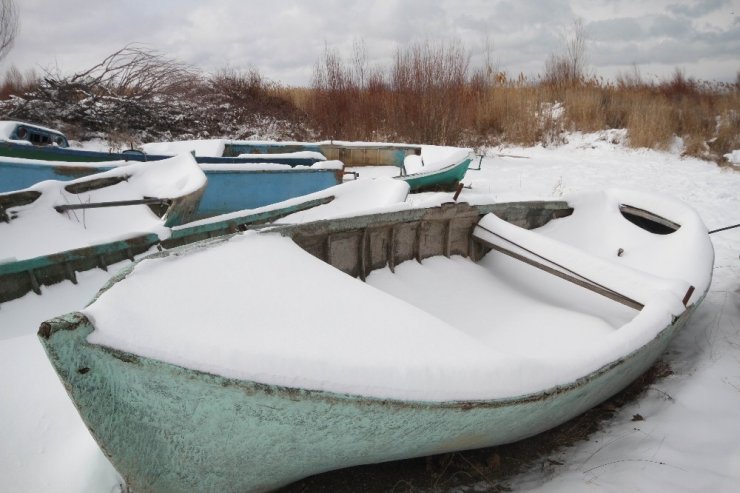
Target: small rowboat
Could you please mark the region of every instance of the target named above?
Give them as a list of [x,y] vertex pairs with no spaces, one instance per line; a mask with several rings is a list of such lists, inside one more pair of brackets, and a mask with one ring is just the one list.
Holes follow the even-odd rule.
[[209,157],[223,159],[229,157],[236,159],[246,158],[253,159],[275,156],[276,160],[289,155],[316,155],[323,156],[327,159],[341,161],[347,168],[358,169],[350,173],[364,175],[369,168],[389,168],[397,180],[408,182],[411,192],[432,191],[442,190],[451,192],[464,177],[474,156],[472,150],[468,148],[446,147],[440,146],[338,141],[304,142],[249,141],[229,140],[195,140],[185,141],[144,144],[143,148],[147,153],[172,154],[179,152],[194,152],[203,159]]
[[117,274],[86,309],[43,322],[38,334],[50,360],[91,433],[133,491],[264,491],[331,469],[508,443],[545,431],[593,407],[625,387],[656,361],[705,295],[711,279],[713,252],[705,227],[693,210],[671,199],[619,190],[576,196],[567,202],[528,202],[474,206],[460,204],[283,226],[263,233],[247,232],[201,242],[152,255]]
[[[341,182],[343,171],[341,164],[337,169],[336,160],[349,167],[362,166],[398,168],[397,179],[407,182],[412,192],[432,190],[453,190],[463,178],[473,158],[472,149],[447,147],[331,141],[313,143],[295,142],[243,141],[218,139],[169,142],[144,144],[141,150],[129,150],[122,152],[101,152],[69,147],[66,137],[58,131],[22,122],[0,121],[0,176],[6,177],[0,184],[0,192],[22,189],[42,180],[53,179],[62,180],[85,176],[131,162],[161,160],[183,152],[191,152],[209,177],[210,182],[233,183],[239,171],[263,171],[260,178],[249,177],[254,189],[238,194],[244,198],[239,207],[231,210],[252,208],[320,190]],[[213,186],[203,199],[204,217],[223,205],[218,203],[210,205],[211,198],[225,195],[213,189],[230,185]],[[279,164],[286,168],[302,168],[296,173],[288,174],[283,168],[276,177],[263,172],[269,170],[278,171],[274,164]],[[300,190],[291,189],[299,184]]]
[[[209,156],[194,156],[208,179],[208,184],[194,214],[195,220],[230,212],[257,208],[326,189],[341,183],[343,178],[343,164],[335,160],[329,161],[316,153],[304,152],[280,155],[260,155],[235,157]],[[0,193],[24,189],[45,180],[65,181],[107,171],[141,161],[154,162],[170,158],[179,153],[161,154],[146,154],[142,152],[105,153],[69,148],[63,135],[55,131],[19,122],[0,122]],[[21,140],[19,134],[23,130],[23,135],[31,141]],[[6,140],[2,140],[4,131]],[[48,145],[31,145],[45,143]]]
[[[119,152],[107,152],[71,147],[65,135],[57,130],[25,122],[11,121],[0,121],[0,157],[71,163],[101,163],[111,161],[131,162],[154,161],[165,159],[182,152],[144,152],[140,150],[130,149]],[[264,156],[240,156],[228,155],[222,156],[219,151],[218,155],[211,153],[207,155],[195,155],[196,161],[201,164],[272,163],[276,162],[293,166],[310,166],[326,158],[308,153],[286,155],[281,157],[271,156],[268,161]],[[86,166],[79,166],[71,177],[86,176]],[[218,146],[218,141],[209,141]],[[205,146],[213,149],[214,144]]]
[[[161,199],[149,197],[131,200],[132,194],[141,193],[141,186],[130,187],[129,178],[142,171],[148,175],[166,166],[168,171],[160,183],[184,183],[180,170],[170,164],[175,160],[188,162],[197,177],[202,174],[189,155],[148,165],[136,165],[69,182],[46,182],[22,191],[0,195],[0,235],[14,240],[0,243],[0,303],[12,300],[33,291],[41,295],[41,286],[54,284],[67,280],[76,283],[76,272],[98,268],[107,269],[108,265],[142,254],[151,248],[171,248],[205,239],[259,227],[275,221],[308,222],[313,217],[347,216],[362,210],[407,207],[404,202],[408,194],[408,187],[405,183],[389,179],[353,181],[310,194],[254,209],[247,209],[198,220],[186,222],[197,208],[201,189],[192,194],[172,199]],[[120,182],[119,190],[111,193],[111,188]],[[54,241],[46,241],[51,233]]]
[[183,155],[154,163],[139,163],[71,181],[45,181],[20,191],[0,194],[0,282],[0,302],[8,301],[32,290],[40,294],[40,286],[68,279],[76,283],[75,272],[108,265],[144,252],[159,241],[161,235],[168,236],[170,228],[188,222],[196,211],[206,185],[206,178],[190,155]]

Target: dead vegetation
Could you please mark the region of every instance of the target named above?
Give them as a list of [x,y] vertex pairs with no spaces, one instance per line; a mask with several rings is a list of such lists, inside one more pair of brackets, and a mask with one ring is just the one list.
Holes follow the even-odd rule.
[[306,113],[314,131],[322,138],[361,140],[389,140],[438,144],[479,145],[558,143],[563,131],[591,132],[615,128],[627,128],[628,145],[668,150],[679,138],[684,154],[721,162],[724,154],[740,147],[740,84],[698,82],[677,69],[671,78],[657,82],[644,82],[638,71],[609,82],[584,73],[583,36],[577,28],[574,38],[566,41],[567,54],[552,57],[546,65],[545,75],[535,80],[496,71],[489,65],[478,71],[469,70],[469,53],[456,41],[446,45],[418,43],[398,51],[392,66],[366,69],[362,58],[354,57],[347,62],[329,49],[317,65],[313,85],[293,101]]
[[213,74],[205,74],[186,64],[139,45],[130,45],[115,52],[96,65],[71,75],[66,75],[49,71],[38,77],[32,73],[24,75],[12,68],[7,72],[0,93],[5,99],[0,102],[0,114],[3,118],[29,121],[59,128],[77,139],[115,136],[138,143],[155,140],[228,137],[233,138],[302,138],[305,134],[301,113],[280,94],[277,85],[263,79],[255,69],[244,72],[226,69]]
[[112,134],[132,142],[195,138],[255,138],[364,140],[475,146],[510,144],[526,145],[559,143],[566,131],[592,132],[609,129],[627,129],[628,145],[658,149],[681,148],[684,154],[722,162],[724,154],[740,147],[740,75],[736,83],[712,83],[694,80],[677,69],[673,76],[663,81],[646,81],[637,68],[608,82],[585,73],[585,34],[577,22],[569,36],[564,36],[564,49],[547,60],[544,75],[533,80],[520,74],[515,77],[492,66],[489,55],[482,69],[470,67],[471,54],[460,41],[418,42],[397,49],[393,61],[386,66],[370,65],[363,42],[357,42],[348,60],[328,47],[316,63],[311,88],[289,88],[263,78],[257,69],[224,69],[208,75],[162,54],[136,45],[126,46],[89,69],[67,76],[48,72],[23,74],[11,66],[0,85],[0,117],[56,126],[79,139]]

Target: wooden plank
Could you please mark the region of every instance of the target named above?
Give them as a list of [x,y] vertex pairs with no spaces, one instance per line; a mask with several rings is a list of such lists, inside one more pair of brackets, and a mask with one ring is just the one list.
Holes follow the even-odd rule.
[[548,273],[584,288],[639,311],[644,307],[644,305],[622,294],[600,285],[592,281],[581,279],[575,276],[561,271],[532,259],[477,237],[474,237],[476,242],[479,242],[494,250],[498,251],[515,259],[542,270]]

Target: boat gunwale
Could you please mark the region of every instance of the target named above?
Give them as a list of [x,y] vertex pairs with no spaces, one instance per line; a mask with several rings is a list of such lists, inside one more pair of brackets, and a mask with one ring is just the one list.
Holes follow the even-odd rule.
[[[552,396],[576,389],[622,365],[656,342],[684,323],[708,292],[708,286],[697,300],[658,332],[651,340],[630,352],[572,381],[527,394],[493,399],[471,399],[432,401],[428,400],[407,400],[363,395],[269,384],[223,376],[170,363],[102,345],[83,342],[92,350],[101,350],[116,358],[128,363],[145,361],[147,365],[161,365],[175,372],[185,372],[187,379],[212,378],[215,384],[222,386],[237,386],[249,392],[262,392],[266,394],[283,394],[287,399],[298,394],[302,397],[334,402],[338,401],[374,403],[399,407],[438,407],[444,409],[456,408],[463,410],[478,408],[495,408],[547,399]],[[405,222],[424,221],[424,215],[431,209],[413,209],[405,211],[367,215],[341,219],[326,219],[303,224],[269,227],[261,231],[289,236],[300,228],[309,230],[336,233],[358,228],[358,222],[365,228],[373,228],[374,222],[398,216],[406,218]],[[173,249],[158,252],[138,260],[117,273],[102,287],[90,302],[90,305],[115,284],[126,278],[142,260],[165,257],[208,247],[213,244],[228,241],[239,233],[234,233],[184,245]],[[48,339],[58,330],[74,330],[85,325],[86,320],[91,333],[95,326],[81,312],[74,312],[41,324],[38,334],[40,338]],[[536,204],[554,210],[567,210],[568,203],[562,201],[534,201],[494,204],[483,206],[468,206],[482,216],[501,205],[527,205]],[[450,208],[463,204],[451,204]],[[444,206],[435,209],[446,210]],[[68,321],[65,317],[73,319]]]
[[[184,380],[210,380],[206,383],[221,387],[235,387],[245,390],[247,395],[259,392],[269,395],[281,395],[289,400],[298,396],[318,401],[372,404],[391,406],[398,409],[421,408],[457,409],[463,411],[474,409],[492,409],[545,400],[554,396],[574,390],[608,373],[633,359],[651,345],[658,342],[685,323],[707,293],[705,293],[698,300],[657,333],[651,340],[627,354],[600,367],[570,382],[527,394],[491,399],[468,399],[436,401],[390,398],[277,385],[223,376],[174,364],[99,344],[95,344],[85,341],[81,343],[88,351],[101,351],[125,363],[166,369],[174,375],[181,374]],[[95,330],[93,323],[81,312],[73,312],[42,323],[38,331],[38,338],[48,340],[57,332],[83,329],[88,332],[79,335],[80,339],[85,338]]]

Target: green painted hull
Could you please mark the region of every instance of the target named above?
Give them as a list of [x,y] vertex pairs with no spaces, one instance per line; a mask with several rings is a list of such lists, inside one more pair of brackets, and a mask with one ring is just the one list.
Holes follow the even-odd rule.
[[[516,441],[559,425],[612,396],[649,368],[662,355],[676,331],[686,323],[694,304],[643,347],[565,385],[499,400],[434,402],[393,400],[269,385],[220,377],[85,342],[94,327],[81,313],[73,313],[42,323],[38,334],[52,364],[92,434],[133,492],[161,491],[240,492],[269,490],[323,471],[352,466],[496,445]],[[533,202],[476,206],[449,203],[437,208],[401,211],[275,228],[279,233],[290,236],[300,247],[349,274],[364,279],[369,271],[413,259],[420,260],[437,255],[465,255],[476,261],[487,252],[469,234],[481,215],[492,212],[513,223],[532,229],[573,211],[564,202]],[[118,273],[101,291],[124,279],[133,266]],[[178,253],[177,248],[147,258],[164,257]],[[200,242],[182,248],[208,248],[209,242]]]
[[[348,144],[338,143],[289,143],[277,142],[261,143],[244,141],[228,143],[224,152],[224,156],[237,156],[242,153],[264,154],[309,151],[321,152],[327,159],[341,161],[348,167],[375,166],[395,166],[402,170],[405,157],[412,155],[421,155],[421,146],[401,145],[393,145],[370,143],[362,145],[355,143]],[[463,178],[472,159],[472,152],[462,160],[437,170],[396,177],[396,179],[405,181],[409,184],[411,192],[430,191],[452,191]]]
[[90,431],[133,492],[158,491],[241,492],[269,490],[319,472],[361,464],[387,461],[513,442],[556,426],[609,398],[647,370],[664,351],[677,330],[683,326],[692,310],[686,312],[652,341],[639,350],[567,386],[548,389],[540,393],[492,401],[450,402],[409,402],[279,387],[219,377],[87,343],[85,339],[94,328],[82,314],[71,314],[43,323],[38,333],[48,355]]
[[445,190],[450,191],[455,189],[456,185],[463,179],[473,158],[469,157],[461,161],[445,168],[427,173],[418,173],[398,178],[408,183],[412,192],[428,191],[435,190]]
[[156,245],[170,248],[195,242],[201,240],[245,230],[249,227],[270,222],[290,214],[330,202],[334,196],[302,202],[291,206],[274,209],[265,212],[246,214],[219,221],[208,222],[204,224],[181,224],[183,208],[189,207],[188,216],[197,204],[198,194],[194,194],[173,205],[168,212],[169,221],[164,225],[173,227],[169,238],[162,240],[155,234],[140,235],[131,238],[84,247],[12,262],[0,263],[0,303],[18,298],[32,291],[41,295],[41,285],[51,285],[68,280],[76,283],[76,273],[96,268],[107,269],[107,266],[126,259],[134,260],[134,256],[145,252]]

